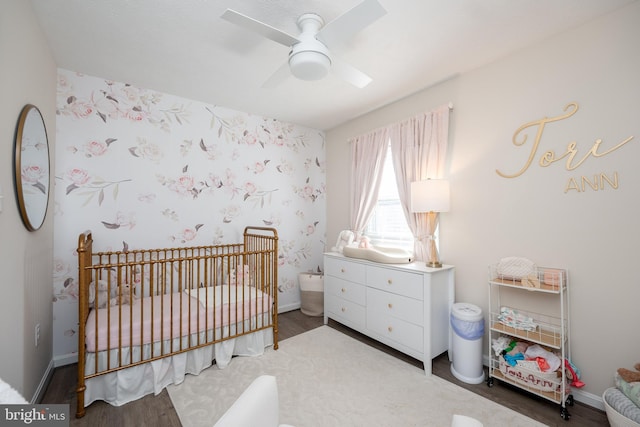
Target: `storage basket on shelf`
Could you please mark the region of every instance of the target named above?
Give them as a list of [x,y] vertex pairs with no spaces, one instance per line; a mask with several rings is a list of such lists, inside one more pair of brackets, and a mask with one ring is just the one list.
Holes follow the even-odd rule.
[[531,370],[519,365],[512,366],[507,363],[501,358],[499,364],[500,371],[505,377],[525,386],[541,391],[554,392],[561,386],[562,376],[558,371],[548,372],[543,372]]

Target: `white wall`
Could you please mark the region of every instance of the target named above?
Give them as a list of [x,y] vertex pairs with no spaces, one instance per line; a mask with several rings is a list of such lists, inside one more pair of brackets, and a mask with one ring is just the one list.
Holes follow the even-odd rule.
[[[327,132],[327,169],[328,241],[348,224],[348,138],[451,101],[455,104],[450,126],[448,177],[452,193],[451,212],[441,215],[441,259],[456,266],[456,299],[488,309],[487,266],[507,256],[525,256],[540,265],[570,269],[571,347],[573,362],[581,369],[586,385],[575,398],[595,404],[606,387],[612,386],[615,369],[636,364],[640,351],[637,327],[640,323],[640,279],[635,271],[640,211],[640,172],[636,164],[640,155],[640,58],[637,47],[640,39],[640,1],[621,10],[562,34],[489,65],[457,77]],[[576,102],[580,108],[571,118],[547,124],[531,166],[517,178],[502,178],[496,169],[511,175],[522,168],[530,152],[535,134],[527,131],[529,140],[520,148],[511,142],[518,127],[545,117],[559,117],[569,102]],[[571,171],[563,159],[543,168],[538,164],[543,152],[554,151],[560,157],[574,141],[578,150],[572,165],[587,155],[597,139],[603,141],[596,152],[600,154],[633,135],[632,141],[602,157],[591,156]],[[603,174],[612,179],[617,175],[619,186],[579,191],[571,183]]]
[[[52,353],[52,311],[51,306],[52,284],[51,280],[52,262],[53,217],[50,197],[49,211],[41,229],[35,232],[28,232],[20,220],[13,184],[13,148],[15,127],[21,110],[26,103],[37,105],[43,115],[52,153],[55,146],[55,103],[56,67],[44,35],[38,24],[30,2],[22,0],[3,0],[0,5],[0,87],[0,184],[4,197],[2,201],[3,209],[0,215],[0,270],[2,274],[2,297],[0,301],[0,339],[2,346],[0,353],[0,377],[19,391],[29,400],[34,399],[41,390],[41,382],[49,370]],[[46,271],[46,276],[40,281],[28,283],[26,271]],[[41,327],[41,340],[39,346],[35,346],[34,328],[38,322]],[[28,264],[35,253],[34,265]],[[51,176],[53,176],[53,162],[51,162]]]

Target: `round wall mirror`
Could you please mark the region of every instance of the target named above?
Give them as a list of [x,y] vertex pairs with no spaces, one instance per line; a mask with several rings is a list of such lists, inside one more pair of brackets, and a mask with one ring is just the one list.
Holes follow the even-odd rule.
[[16,193],[21,217],[27,229],[31,231],[36,231],[42,226],[46,214],[50,189],[49,168],[49,148],[46,130],[43,118],[39,110],[36,106],[28,104],[21,111],[17,126],[14,150],[14,172]]

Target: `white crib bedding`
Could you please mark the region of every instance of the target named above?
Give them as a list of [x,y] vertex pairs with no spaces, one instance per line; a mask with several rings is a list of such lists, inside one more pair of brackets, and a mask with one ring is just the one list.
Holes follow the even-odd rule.
[[[87,378],[84,405],[88,406],[96,400],[102,400],[112,405],[119,406],[152,393],[157,394],[170,384],[181,384],[186,374],[196,375],[214,363],[222,370],[229,364],[233,356],[255,356],[263,354],[266,347],[272,346],[274,342],[271,324],[271,297],[251,287],[226,285],[211,287],[189,292],[168,294],[142,298],[131,307],[127,306],[105,308],[91,311],[86,323],[86,346],[85,375],[89,376],[122,366],[122,370]],[[167,357],[157,358],[163,354],[193,347],[206,341],[215,343]],[[134,366],[129,365],[154,358],[159,359]],[[225,338],[250,331],[256,331],[230,339]],[[151,342],[154,336],[162,339]],[[173,324],[167,322],[173,318]]]
[[[198,375],[201,371],[213,365],[213,359],[219,369],[223,369],[230,363],[232,356],[258,356],[263,354],[266,348],[274,344],[272,327],[172,356],[87,379],[86,384],[84,407],[88,406],[95,401],[102,400],[114,406],[120,406],[143,397],[152,393],[156,395],[170,384],[181,384],[187,374]],[[113,361],[117,356],[118,350],[98,352],[98,366],[106,366],[107,352]],[[146,352],[145,358],[151,353],[151,344],[133,347],[133,360],[140,360],[140,351]],[[87,353],[86,373],[91,374],[95,366],[96,353]],[[122,359],[129,360],[131,348],[127,348],[122,351]],[[174,345],[179,345],[178,339],[174,339]]]

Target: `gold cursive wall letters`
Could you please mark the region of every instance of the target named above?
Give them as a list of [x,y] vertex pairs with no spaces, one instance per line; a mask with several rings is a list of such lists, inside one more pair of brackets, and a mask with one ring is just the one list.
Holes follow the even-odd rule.
[[[568,119],[578,111],[579,107],[577,103],[573,102],[566,105],[564,109],[565,113],[554,117],[545,117],[541,119],[526,123],[519,127],[514,134],[512,140],[513,144],[518,147],[524,146],[527,142],[528,136],[524,131],[531,128],[535,131],[535,138],[525,164],[517,171],[513,173],[506,173],[496,169],[498,175],[505,178],[515,178],[520,176],[528,170],[537,156],[544,130],[547,124]],[[545,151],[539,158],[538,163],[539,167],[547,167],[557,162],[565,160],[565,167],[566,171],[572,171],[579,167],[590,157],[599,158],[607,155],[617,150],[632,140],[634,136],[630,136],[610,149],[602,149],[603,139],[597,139],[583,157],[578,156],[577,142],[573,141],[568,143],[564,153],[559,154],[552,150]],[[613,182],[603,173],[594,176],[593,182],[583,176],[578,180],[571,178],[565,189],[565,193],[570,190],[584,191],[587,186],[595,190],[604,188],[603,182],[607,181],[613,189],[618,189],[618,175],[616,171]]]

